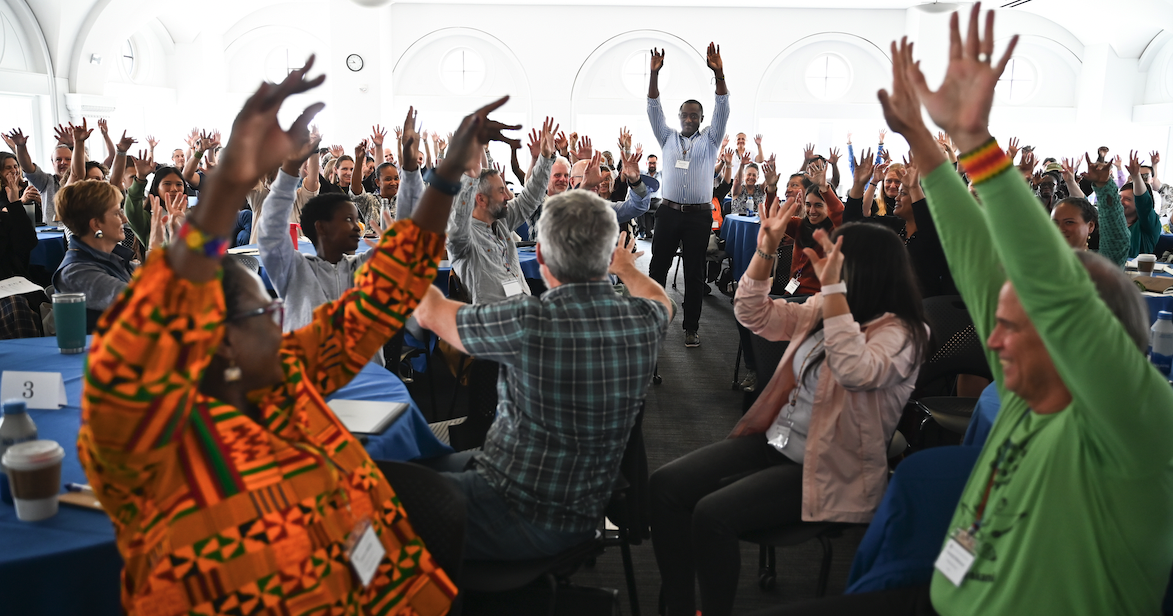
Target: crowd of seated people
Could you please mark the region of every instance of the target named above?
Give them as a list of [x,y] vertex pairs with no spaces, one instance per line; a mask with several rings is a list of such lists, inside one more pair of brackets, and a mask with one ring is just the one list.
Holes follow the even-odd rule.
[[[1168,522],[1173,499],[1167,442],[1173,434],[1173,388],[1145,360],[1148,309],[1123,271],[1126,260],[1155,250],[1173,193],[1157,176],[1160,153],[1046,159],[1010,138],[1004,151],[986,126],[995,84],[1017,40],[999,61],[993,55],[992,16],[981,33],[976,5],[965,38],[955,15],[947,77],[936,92],[926,86],[910,45],[893,43],[893,85],[879,96],[890,131],[906,139],[910,154],[896,163],[882,130],[875,151],[846,142],[848,166],[841,185],[839,148],[820,154],[809,144],[794,174],[745,133],[725,135],[730,103],[719,46],[705,55],[716,82],[710,125],[698,100],[685,101],[668,121],[657,88],[665,53],[652,50],[647,117],[662,151],[652,157],[621,127],[615,156],[547,118],[524,145],[490,116],[506,98],[473,112],[450,134],[420,132],[414,107],[390,140],[380,124],[353,148],[323,146],[312,105],[286,130],[276,116],[288,96],[313,91],[312,61],[279,84],[264,84],[245,104],[225,141],[215,129],[193,129],[164,165],[125,132],[115,142],[104,119],[98,122],[107,157],[91,160],[89,120],[59,127],[50,166],[34,165],[21,128],[3,135],[13,152],[0,152],[0,279],[28,275],[37,221],[60,221],[67,230],[67,254],[50,279],[56,292],[86,294],[91,345],[78,446],[90,483],[116,526],[129,613],[214,613],[227,597],[325,558],[314,591],[303,585],[279,599],[304,610],[360,605],[374,613],[396,603],[421,614],[443,614],[461,589],[430,557],[373,461],[322,400],[382,353],[411,319],[475,361],[471,379],[492,391],[479,450],[426,461],[469,498],[466,559],[517,560],[549,557],[594,539],[676,307],[663,289],[667,266],[681,249],[686,278],[682,316],[686,347],[698,347],[703,253],[721,215],[758,215],[756,248],[733,299],[749,373],[742,387],[761,392],[727,438],[670,462],[650,475],[651,529],[667,615],[731,615],[740,573],[739,535],[784,524],[871,521],[889,483],[888,447],[931,344],[924,299],[959,294],[966,302],[996,381],[1003,408],[956,507],[937,572],[918,585],[779,608],[775,613],[1153,613],[1162,599],[1173,559]],[[224,493],[260,494],[276,485],[312,504],[316,519],[283,518],[284,543],[258,542],[198,575],[209,591],[161,574],[152,564],[225,530],[256,523],[256,511],[229,505]],[[198,429],[229,443],[252,438],[269,444],[258,456],[191,457],[187,432]],[[757,374],[749,340],[753,336],[790,343],[774,374]],[[349,547],[369,534],[383,555],[373,577],[351,575]],[[270,285],[224,252],[239,243],[255,244]],[[518,245],[533,239],[541,280],[524,276]],[[452,298],[431,283],[443,258],[453,265]],[[494,163],[487,150],[493,140],[511,147],[509,168]],[[638,270],[636,236],[651,239],[651,267]],[[5,315],[33,312],[19,295],[0,302]],[[0,335],[41,335],[40,330],[4,326]],[[929,133],[921,108],[947,132]],[[314,249],[298,250],[291,225]]]

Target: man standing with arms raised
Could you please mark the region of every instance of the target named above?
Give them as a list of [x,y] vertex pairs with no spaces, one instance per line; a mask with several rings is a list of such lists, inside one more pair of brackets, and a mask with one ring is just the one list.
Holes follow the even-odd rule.
[[668,128],[659,98],[658,74],[664,63],[665,51],[652,50],[648,98],[648,115],[654,133],[661,147],[663,158],[661,192],[661,206],[657,213],[648,275],[663,286],[677,247],[682,244],[685,287],[683,327],[686,347],[696,347],[700,345],[698,331],[705,285],[704,276],[705,258],[712,221],[713,173],[729,114],[728,94],[719,47],[710,42],[707,52],[707,65],[713,72],[716,83],[715,110],[711,126],[701,131],[700,125],[704,117],[702,104],[695,100],[686,101],[679,109],[680,131]]

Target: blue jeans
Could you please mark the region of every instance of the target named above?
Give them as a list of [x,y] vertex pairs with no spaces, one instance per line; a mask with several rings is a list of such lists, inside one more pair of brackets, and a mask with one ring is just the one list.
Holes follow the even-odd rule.
[[479,472],[469,466],[472,452],[464,452],[420,462],[439,471],[456,484],[466,497],[468,504],[464,554],[465,559],[478,560],[520,560],[544,558],[558,554],[593,538],[595,531],[569,532],[544,529],[530,522],[513,510],[507,500],[500,495]]

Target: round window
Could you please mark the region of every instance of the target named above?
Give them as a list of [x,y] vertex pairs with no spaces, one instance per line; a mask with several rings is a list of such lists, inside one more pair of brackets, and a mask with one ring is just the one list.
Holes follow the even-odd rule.
[[807,67],[805,77],[807,88],[815,98],[824,101],[834,101],[843,97],[848,91],[852,82],[852,71],[846,60],[837,54],[826,53],[818,56]]
[[466,48],[456,48],[447,53],[441,62],[440,72],[441,80],[445,87],[455,94],[461,95],[470,94],[477,90],[483,83],[486,76],[485,64],[481,56],[473,50]]

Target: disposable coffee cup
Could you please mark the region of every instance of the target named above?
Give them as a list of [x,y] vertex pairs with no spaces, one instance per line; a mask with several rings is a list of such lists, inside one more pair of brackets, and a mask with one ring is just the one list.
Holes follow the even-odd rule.
[[84,352],[86,343],[86,298],[84,293],[55,293],[52,298],[54,319],[59,350],[63,354],[75,354]]
[[1151,275],[1154,270],[1156,260],[1156,256],[1153,254],[1141,254],[1137,256],[1137,271],[1143,275]]
[[17,444],[9,447],[0,462],[6,467],[17,516],[21,521],[35,521],[45,519],[56,515],[58,508],[58,496],[61,484],[61,468],[65,450],[56,442],[51,440],[36,440]]

